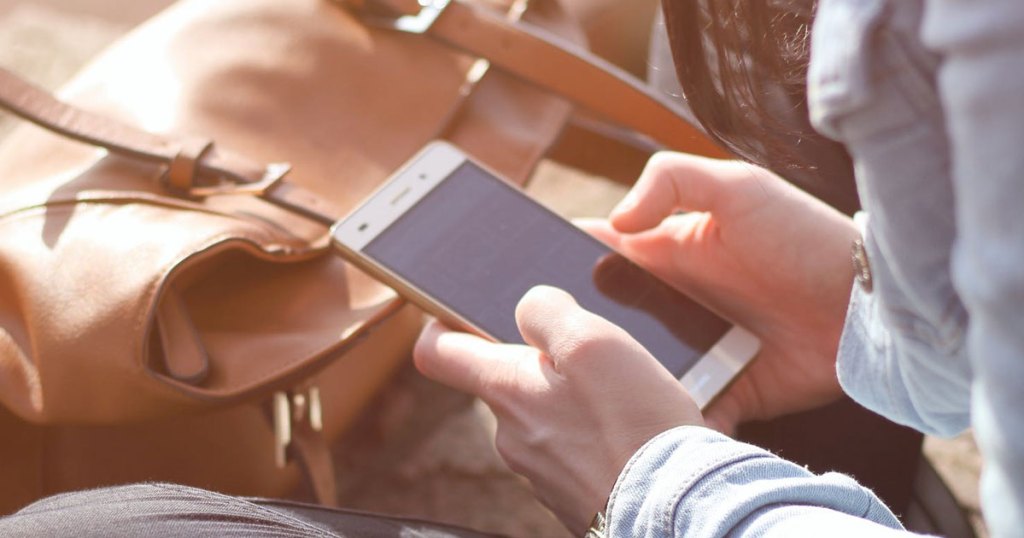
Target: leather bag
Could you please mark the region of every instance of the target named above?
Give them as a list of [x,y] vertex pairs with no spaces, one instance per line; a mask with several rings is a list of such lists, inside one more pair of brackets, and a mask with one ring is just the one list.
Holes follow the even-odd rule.
[[336,4],[318,0],[185,0],[140,27],[105,51],[60,91],[60,101],[6,71],[0,71],[0,106],[36,124],[20,127],[0,145],[0,405],[0,462],[7,486],[0,496],[0,513],[58,491],[141,480],[166,480],[246,495],[282,495],[297,484],[300,468],[287,455],[301,455],[321,502],[331,503],[333,474],[326,445],[340,436],[408,354],[422,317],[390,290],[329,253],[327,228],[430,139],[444,137],[512,180],[523,184],[544,154],[630,182],[648,152],[664,147],[718,156],[723,153],[685,120],[685,113],[586,50],[582,30],[555,0],[474,2],[455,1]]

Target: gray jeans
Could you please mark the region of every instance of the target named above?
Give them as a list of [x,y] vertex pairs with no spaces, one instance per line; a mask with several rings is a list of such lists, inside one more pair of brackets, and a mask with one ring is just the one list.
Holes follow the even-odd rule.
[[143,483],[60,494],[40,500],[15,513],[0,519],[0,536],[9,537],[33,536],[59,537],[180,536],[237,536],[284,537],[307,536],[326,537],[479,538],[487,535],[451,526],[404,518],[388,517],[278,500],[234,497],[187,486],[162,483]]

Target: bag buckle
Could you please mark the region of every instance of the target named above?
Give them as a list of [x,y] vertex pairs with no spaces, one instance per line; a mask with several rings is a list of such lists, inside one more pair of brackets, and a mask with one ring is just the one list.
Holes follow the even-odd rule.
[[[179,142],[177,150],[167,163],[159,181],[171,192],[182,197],[196,199],[228,194],[245,194],[262,195],[290,171],[290,165],[286,163],[273,163],[263,166],[248,162],[235,156],[219,155],[219,159],[212,159],[214,144],[211,140],[200,138],[186,138]],[[208,185],[200,182],[202,176],[216,178],[216,182]]]
[[239,194],[262,195],[282,179],[291,170],[291,165],[287,163],[271,163],[266,166],[263,176],[258,181],[248,182],[225,181],[215,185],[203,186],[193,186],[184,193],[191,198],[205,198],[220,195]]
[[[413,13],[387,5],[382,6],[388,11],[396,13],[394,17],[377,14],[367,9],[363,1],[355,0],[356,6],[352,5],[354,0],[334,0],[342,7],[351,11],[358,11],[359,18],[366,24],[385,29],[415,34],[425,34],[453,0],[410,0],[406,3],[419,7],[418,12]],[[391,3],[386,0],[382,4]]]
[[307,419],[312,430],[318,432],[323,430],[323,414],[319,388],[315,386],[309,386],[305,392],[298,392],[290,393],[283,391],[274,392],[272,405],[273,409],[272,414],[274,435],[275,463],[278,468],[284,468],[288,462],[287,450],[292,441],[292,424]]

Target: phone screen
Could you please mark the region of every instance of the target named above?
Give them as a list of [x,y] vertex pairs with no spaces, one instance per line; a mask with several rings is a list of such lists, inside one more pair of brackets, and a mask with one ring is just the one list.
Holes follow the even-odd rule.
[[363,248],[362,252],[502,342],[523,343],[514,318],[515,306],[528,289],[540,283],[568,291],[581,306],[624,328],[677,377],[688,371],[728,330],[732,325],[650,274],[579,229],[468,160]]

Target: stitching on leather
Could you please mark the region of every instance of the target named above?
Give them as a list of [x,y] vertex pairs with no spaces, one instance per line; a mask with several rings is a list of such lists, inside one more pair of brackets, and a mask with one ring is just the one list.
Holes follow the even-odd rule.
[[[318,357],[350,347],[369,334],[367,328],[373,326],[375,318],[388,319],[397,314],[400,308],[391,308],[396,299],[392,298],[385,304],[379,304],[377,310],[370,319],[363,320],[342,340],[331,344],[325,348],[310,346],[300,352],[308,358],[287,363],[279,367],[273,366],[259,370],[253,380],[227,395],[213,394],[208,396],[217,399],[228,398],[254,390],[265,384],[267,380],[286,374],[298,364],[311,362],[308,356]],[[160,381],[161,385],[179,389],[175,392],[194,399],[204,389],[196,387],[191,391],[178,384],[169,384],[167,379],[144,367],[142,369],[145,374]],[[161,287],[164,282],[169,281],[170,273],[188,257],[200,255],[205,251],[220,244],[216,241],[209,241],[204,248],[196,251],[184,258],[180,259],[170,266],[163,276],[153,283]],[[155,312],[156,304],[153,290],[148,290],[147,295],[150,306],[139,322],[144,325],[151,314]],[[258,251],[258,246],[251,241],[246,242],[247,238],[226,233],[215,237],[222,238],[227,237],[243,245],[247,244]],[[275,255],[266,259],[281,259]],[[142,363],[142,354],[139,350],[140,364]],[[215,357],[211,357],[211,364],[215,362]],[[145,341],[140,341],[140,345],[145,346]],[[300,261],[306,258],[298,257]]]
[[[49,199],[45,202],[7,210],[0,213],[0,222],[6,219],[40,210],[48,210],[60,206],[73,208],[75,206],[102,205],[121,206],[134,204],[177,209],[218,216],[262,227],[267,231],[285,235],[293,242],[308,246],[309,242],[272,220],[253,213],[222,211],[200,204],[177,198],[135,191],[115,191],[94,190],[77,193],[75,198],[59,199]],[[275,207],[280,207],[270,202],[258,197],[253,197]]]
[[215,210],[207,206],[178,198],[138,191],[89,190],[76,193],[75,197],[65,198],[51,198],[43,202],[6,210],[0,214],[0,219],[23,212],[40,209],[45,209],[56,206],[91,205],[115,205],[142,204],[177,208],[218,215],[239,219],[237,214]]
[[[136,332],[147,326],[150,319],[155,312],[160,293],[164,285],[170,281],[176,271],[188,260],[218,247],[226,246],[234,242],[251,247],[251,249],[239,248],[255,257],[262,258],[258,253],[267,254],[259,245],[263,242],[270,242],[264,233],[255,233],[245,230],[239,230],[220,233],[209,238],[186,254],[171,261],[157,277],[152,280],[145,291],[144,302],[149,306],[141,311],[134,327]],[[144,360],[143,354],[146,342],[140,342],[141,346],[138,350],[140,359]],[[287,261],[287,256],[278,257],[274,256],[270,258],[263,258],[269,261],[275,259],[281,261]]]

